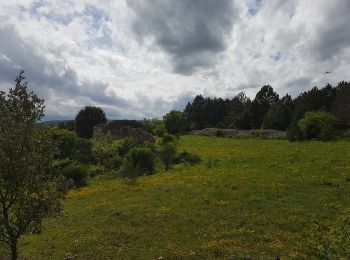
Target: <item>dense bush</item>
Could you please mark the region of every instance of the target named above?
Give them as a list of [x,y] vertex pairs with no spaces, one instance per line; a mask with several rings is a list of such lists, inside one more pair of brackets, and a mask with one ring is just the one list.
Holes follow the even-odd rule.
[[175,160],[176,163],[188,162],[189,163],[192,165],[196,164],[201,162],[201,159],[199,155],[192,153],[186,152],[188,151],[184,151],[180,153]]
[[145,118],[143,122],[144,128],[145,130],[150,133],[157,136],[162,137],[163,135],[166,131],[164,124],[162,120],[154,119],[149,119],[151,120],[146,119]]
[[86,139],[82,138],[77,138],[73,149],[71,159],[77,161],[81,163],[86,163],[86,164],[95,162],[94,161],[93,155],[92,153],[92,149],[93,145],[92,142]]
[[170,143],[176,143],[177,141],[177,137],[171,134],[167,133],[165,133],[162,138],[162,142],[163,144]]
[[118,144],[116,143],[97,142],[93,142],[92,154],[95,162],[101,165],[105,163],[103,162],[117,155],[118,153]]
[[287,130],[287,139],[290,141],[295,141],[302,140],[303,136],[302,137],[302,133],[297,123],[292,123]]
[[139,147],[135,147],[133,148],[132,148],[124,159],[123,163],[122,172],[123,176],[127,177],[131,177],[145,175],[149,175],[154,173],[155,171],[155,155],[154,153],[151,149],[147,148]]
[[119,168],[122,164],[122,158],[118,156],[116,156],[108,158],[103,161],[103,165],[106,169],[110,170],[114,170]]
[[66,177],[68,179],[72,180],[76,188],[77,187],[81,187],[86,186],[88,177],[89,177],[89,171],[88,166],[78,163],[73,163],[69,164],[61,170],[62,175]]
[[160,153],[160,157],[165,166],[165,169],[168,170],[176,157],[176,146],[174,143],[168,142],[161,147]]
[[131,138],[125,138],[120,144],[117,149],[119,156],[120,156],[124,157],[131,149],[141,144],[136,140]]
[[299,120],[298,125],[301,131],[303,139],[308,140],[315,139],[324,140],[324,141],[333,139],[335,134],[335,127],[337,120],[335,116],[329,113],[321,111],[316,112],[307,112],[302,119]]
[[56,159],[60,159],[71,158],[72,156],[72,152],[74,148],[76,139],[77,138],[75,133],[64,129],[63,129],[56,128],[52,129],[52,136],[54,140],[55,140],[57,144],[58,152],[56,156]]

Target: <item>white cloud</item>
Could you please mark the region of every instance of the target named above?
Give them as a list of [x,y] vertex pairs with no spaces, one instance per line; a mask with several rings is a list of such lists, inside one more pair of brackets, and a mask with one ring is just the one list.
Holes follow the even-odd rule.
[[[288,92],[294,95],[315,85],[323,86],[328,82],[334,84],[342,80],[350,80],[350,15],[350,2],[343,0],[320,0],[316,2],[297,0],[276,1],[272,0],[222,0],[213,2],[192,0],[166,1],[119,1],[81,0],[44,1],[22,0],[18,1],[4,1],[0,3],[1,34],[3,39],[0,45],[0,88],[5,89],[12,84],[19,68],[23,68],[34,90],[45,99],[49,118],[72,118],[83,105],[97,104],[103,107],[110,118],[137,118],[159,116],[174,108],[178,109],[196,94],[231,97],[242,90],[252,97],[263,84],[270,84],[282,95]],[[210,15],[220,10],[228,11],[220,19]],[[188,7],[189,3],[198,7]],[[325,70],[333,73],[325,75]],[[208,12],[207,6],[214,10]],[[186,16],[181,17],[184,9]]]

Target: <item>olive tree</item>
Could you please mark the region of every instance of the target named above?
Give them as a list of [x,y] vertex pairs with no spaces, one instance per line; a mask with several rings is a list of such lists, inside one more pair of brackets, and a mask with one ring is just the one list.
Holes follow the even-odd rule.
[[23,234],[30,233],[37,233],[41,231],[43,218],[54,216],[61,210],[63,200],[67,190],[66,182],[64,178],[56,175],[53,170],[52,164],[55,147],[49,131],[45,128],[37,126],[37,122],[43,118],[44,114],[44,101],[40,99],[32,92],[28,92],[23,71],[21,71],[15,81],[16,86],[7,93],[0,91],[0,242],[8,246],[11,251],[11,259],[17,259],[18,255],[17,251],[18,241]]

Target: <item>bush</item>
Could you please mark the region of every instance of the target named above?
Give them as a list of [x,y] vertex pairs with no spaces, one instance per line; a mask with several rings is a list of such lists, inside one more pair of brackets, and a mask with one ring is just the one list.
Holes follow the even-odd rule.
[[154,154],[151,149],[147,148],[137,147],[133,147],[130,151],[125,158],[123,162],[122,173],[123,176],[128,177],[134,177],[142,175],[150,175],[154,173],[155,171],[155,158]]
[[89,172],[89,174],[91,178],[94,177],[99,176],[105,174],[105,168],[99,165],[90,165]]
[[72,157],[72,153],[75,145],[76,138],[77,138],[75,133],[64,129],[53,128],[55,129],[52,129],[52,134],[53,140],[57,141],[58,153],[56,157],[58,159],[63,159],[70,158]]
[[79,163],[72,163],[62,169],[61,171],[62,175],[66,177],[67,179],[71,179],[76,187],[82,187],[87,185],[87,180],[89,176],[89,170],[87,166]]
[[103,165],[106,169],[110,170],[114,170],[119,168],[122,164],[122,158],[118,156],[114,156],[114,157],[107,158],[103,163]]
[[337,120],[335,116],[326,112],[320,111],[318,112],[307,112],[302,119],[299,120],[298,125],[301,131],[303,138],[307,140],[315,139],[324,140],[324,141],[333,139],[335,134],[335,127]]
[[165,166],[165,169],[168,170],[176,157],[176,146],[174,143],[168,142],[163,145],[160,152],[160,157]]
[[92,154],[95,162],[96,162],[99,164],[104,164],[105,161],[110,159],[118,154],[118,145],[115,143],[95,142],[93,143]]
[[94,161],[93,155],[92,152],[92,142],[86,139],[82,138],[77,138],[73,149],[71,159],[72,159],[84,164],[85,163],[90,163]]
[[163,144],[170,143],[176,143],[177,141],[177,137],[171,134],[167,133],[165,133],[162,138],[162,142]]
[[133,148],[139,145],[140,144],[137,140],[130,138],[125,138],[120,144],[117,149],[118,153],[119,156],[123,157],[128,154],[129,151]]
[[218,129],[216,132],[216,136],[219,137],[224,137],[224,132],[222,130]]
[[299,127],[296,123],[292,123],[287,130],[287,139],[290,141],[295,141],[302,140],[302,133]]
[[201,159],[199,155],[192,153],[186,152],[188,151],[184,151],[180,153],[175,160],[176,163],[188,162],[189,163],[192,165],[196,164],[201,162]]

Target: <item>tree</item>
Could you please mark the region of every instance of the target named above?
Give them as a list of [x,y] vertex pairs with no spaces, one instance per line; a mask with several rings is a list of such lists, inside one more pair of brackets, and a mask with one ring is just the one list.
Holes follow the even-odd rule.
[[343,81],[338,84],[336,98],[333,106],[333,110],[335,114],[339,120],[342,126],[346,127],[350,127],[350,82],[345,82]]
[[24,234],[29,233],[36,233],[41,231],[43,218],[54,216],[62,209],[62,201],[67,190],[64,177],[55,175],[52,165],[54,153],[54,144],[49,131],[45,128],[36,126],[36,123],[42,119],[44,115],[44,101],[40,99],[32,92],[28,93],[27,86],[28,83],[24,81],[23,70],[15,80],[16,84],[14,89],[10,89],[7,95],[2,90],[0,93],[0,241],[6,245],[11,249],[11,259],[17,259],[17,246],[19,238]]
[[106,116],[104,112],[101,108],[93,106],[86,106],[84,109],[80,110],[75,119],[76,125],[76,132],[79,137],[88,138],[92,138],[93,134],[93,127],[100,124],[108,122],[107,121]]
[[168,132],[172,134],[183,133],[187,131],[189,127],[189,121],[187,118],[185,113],[184,112],[172,110],[172,111],[168,113],[163,117],[164,121],[165,128],[166,128]]
[[270,85],[266,85],[261,88],[261,89],[257,94],[250,107],[251,120],[251,124],[253,128],[260,128],[262,124],[264,118],[266,114],[272,105],[276,104],[279,100],[279,96],[273,89]]
[[286,130],[291,122],[291,116],[292,118],[291,112],[287,106],[288,105],[286,105],[282,103],[277,103],[270,108],[266,114],[263,121],[262,126],[263,129],[272,129],[279,130],[283,131]]

